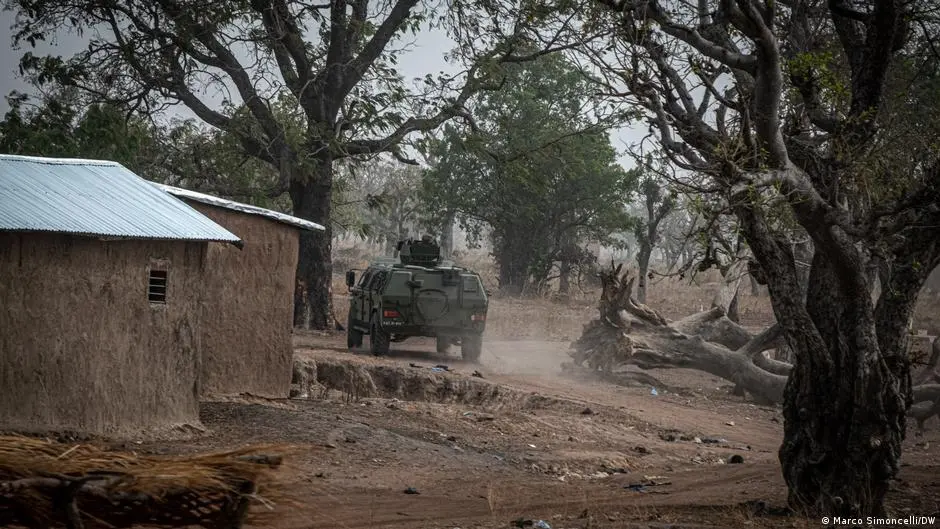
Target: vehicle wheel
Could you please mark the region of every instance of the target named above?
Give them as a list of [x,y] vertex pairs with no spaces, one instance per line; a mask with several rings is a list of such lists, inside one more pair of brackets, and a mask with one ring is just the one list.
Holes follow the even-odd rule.
[[461,354],[463,359],[468,362],[478,363],[482,352],[482,335],[470,335],[468,336],[464,336],[461,341]]
[[436,340],[436,351],[441,354],[449,353],[452,343],[452,339],[449,337],[442,337],[438,336]]
[[387,354],[389,350],[390,336],[379,327],[377,316],[372,317],[370,331],[370,349],[373,355],[380,356]]
[[347,320],[347,348],[352,349],[362,346],[363,340],[363,333],[358,330],[353,328],[353,320],[350,314]]

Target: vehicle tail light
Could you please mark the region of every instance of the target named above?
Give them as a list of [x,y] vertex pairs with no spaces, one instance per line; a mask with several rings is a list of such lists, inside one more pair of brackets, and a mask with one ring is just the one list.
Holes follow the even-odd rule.
[[471,321],[485,321],[487,315],[483,314],[475,314],[471,316]]
[[400,317],[400,313],[396,310],[384,310],[383,313],[383,317],[386,318],[398,318]]

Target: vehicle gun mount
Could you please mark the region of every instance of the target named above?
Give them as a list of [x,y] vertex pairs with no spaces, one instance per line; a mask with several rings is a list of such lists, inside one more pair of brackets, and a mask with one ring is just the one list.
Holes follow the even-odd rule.
[[412,239],[403,240],[398,242],[397,249],[399,253],[399,259],[403,265],[413,265],[429,267],[434,267],[441,263],[441,248],[431,236],[425,235],[420,240]]

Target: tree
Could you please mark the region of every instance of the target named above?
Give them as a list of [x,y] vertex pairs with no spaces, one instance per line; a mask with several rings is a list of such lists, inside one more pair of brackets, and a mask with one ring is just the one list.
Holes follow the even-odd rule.
[[0,151],[9,154],[56,157],[116,160],[133,171],[143,173],[159,167],[164,157],[162,131],[141,119],[130,119],[117,108],[107,105],[97,105],[85,106],[75,93],[67,91],[56,91],[41,97],[38,101],[23,94],[13,92],[6,98],[10,108],[0,123]]
[[[139,2],[16,0],[10,3],[18,12],[14,41],[33,44],[62,27],[97,30],[87,49],[67,59],[24,54],[20,68],[33,73],[39,81],[58,81],[134,111],[152,115],[173,103],[182,103],[205,123],[228,134],[246,154],[275,168],[278,179],[269,196],[289,195],[294,215],[324,224],[326,230],[301,234],[295,324],[326,329],[331,323],[331,252],[334,161],[388,151],[404,160],[400,147],[411,133],[431,129],[464,112],[464,104],[472,93],[488,87],[485,70],[495,63],[524,60],[555,49],[556,39],[527,38],[527,24],[551,25],[553,15],[524,9],[515,18],[496,17],[500,5],[460,5],[440,20],[431,10],[418,7],[418,0],[399,0],[385,5],[362,0],[345,0],[316,4],[295,0],[252,0],[241,2],[170,0]],[[431,23],[447,23],[462,43],[460,49],[475,52],[460,88],[455,77],[428,78],[424,93],[409,93],[396,69],[398,39]],[[287,122],[272,109],[271,100],[287,92],[296,104]],[[543,47],[523,57],[513,53],[521,40]],[[220,108],[205,95],[217,91],[227,96]]]
[[40,156],[114,160],[150,180],[185,187],[280,210],[285,209],[283,204],[264,195],[264,186],[272,180],[270,168],[246,158],[223,132],[199,127],[191,121],[162,126],[140,116],[129,116],[119,108],[108,104],[89,104],[74,90],[60,87],[43,95],[34,102],[33,98],[15,92],[6,97],[11,107],[0,124],[0,149],[7,153]]
[[[186,120],[168,125],[163,144],[166,155],[163,167],[165,173],[161,179],[168,184],[284,212],[290,212],[290,201],[282,197],[268,196],[269,187],[277,180],[277,172],[270,165],[244,154],[236,139],[227,133],[204,125],[194,120]],[[141,173],[149,178],[157,179],[152,173]]]
[[396,257],[396,242],[415,235],[421,220],[419,216],[420,207],[419,196],[422,173],[422,169],[415,166],[381,160],[375,160],[354,169],[355,194],[359,196],[355,203],[356,215],[367,228],[367,232],[375,241],[383,243],[386,256]]
[[638,267],[637,298],[641,303],[645,303],[650,261],[653,250],[660,241],[660,225],[663,221],[673,210],[676,204],[676,195],[666,190],[662,184],[650,176],[645,176],[640,184],[640,188],[645,208],[646,218],[638,223],[634,231],[639,247],[637,258]]
[[603,123],[591,119],[586,111],[588,86],[581,73],[560,56],[551,56],[523,65],[507,65],[502,68],[503,89],[482,95],[471,107],[471,126],[447,126],[433,153],[436,165],[427,172],[424,184],[424,200],[429,211],[453,212],[474,241],[479,240],[484,227],[490,228],[494,255],[500,267],[500,289],[518,296],[532,279],[537,282],[548,280],[554,265],[574,243],[588,236],[603,240],[613,232],[630,226],[624,203],[635,186],[636,174],[620,168]]
[[[166,156],[163,166],[167,174],[162,178],[168,183],[287,213],[292,211],[289,195],[270,195],[270,190],[277,184],[279,177],[277,168],[244,152],[237,136],[192,119],[182,121],[173,120],[165,128],[163,146]],[[357,191],[351,169],[359,165],[349,158],[338,163],[333,179],[331,222],[333,228],[345,231],[352,229],[360,232],[364,228],[359,221],[357,207],[362,201],[350,198]],[[295,103],[290,95],[283,93],[272,102],[272,111],[293,135],[299,135],[303,123],[298,118]],[[230,109],[232,115],[244,118],[248,109],[241,107]]]
[[670,213],[663,220],[660,227],[662,234],[661,248],[665,262],[666,275],[672,273],[677,267],[682,268],[685,263],[692,261],[695,248],[693,235],[698,227],[700,216],[689,209],[689,202],[684,196],[680,195],[676,198],[677,204]]
[[[106,104],[90,104],[74,89],[56,87],[36,99],[13,91],[7,98],[10,108],[0,125],[0,150],[6,153],[40,156],[114,160],[150,180],[191,189],[284,212],[290,212],[290,202],[283,197],[269,197],[267,191],[278,176],[271,166],[245,155],[231,135],[190,120],[159,124],[142,116],[129,116],[119,108]],[[345,196],[344,180],[341,176],[332,208],[340,213],[333,220],[340,222],[349,209]]]
[[[597,0],[586,24],[616,24],[610,44],[615,48],[585,47],[604,73],[607,92],[643,109],[663,151],[677,166],[707,177],[699,192],[722,199],[722,214],[734,216],[769,293],[778,325],[736,348],[687,339],[678,322],[671,325],[623,299],[618,305],[634,328],[633,354],[648,364],[680,362],[719,369],[765,397],[784,401],[784,439],[779,453],[791,505],[807,514],[854,517],[882,514],[890,480],[897,474],[908,409],[914,400],[939,398],[925,388],[912,389],[907,329],[921,285],[940,260],[940,168],[937,92],[936,24],[928,2],[889,0],[817,3],[806,0],[675,3]],[[792,222],[808,235],[814,247],[806,294],[799,286],[797,266],[786,234]],[[757,353],[777,331],[794,352],[795,363],[778,376]],[[871,262],[879,262],[881,293],[874,301],[868,269]],[[709,321],[716,322],[727,307],[718,307]],[[706,330],[701,317],[693,326],[699,335]],[[727,333],[712,339],[729,341]]]

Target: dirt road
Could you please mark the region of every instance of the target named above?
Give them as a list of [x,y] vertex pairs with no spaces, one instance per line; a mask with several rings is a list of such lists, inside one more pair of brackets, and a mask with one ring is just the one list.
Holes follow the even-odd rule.
[[[220,402],[204,404],[203,421],[215,433],[195,442],[148,445],[139,448],[175,452],[261,442],[286,442],[305,447],[281,473],[280,480],[296,497],[297,506],[277,515],[277,529],[376,528],[506,528],[515,520],[545,521],[551,528],[728,527],[819,527],[818,521],[787,517],[773,510],[784,505],[785,491],[775,455],[782,429],[778,410],[754,405],[730,394],[727,383],[700,373],[679,370],[653,374],[662,380],[662,387],[627,387],[570,378],[560,370],[568,343],[523,341],[486,343],[481,367],[462,363],[457,352],[441,357],[428,342],[395,343],[389,357],[374,358],[365,351],[346,352],[342,336],[297,336],[297,358],[307,364],[317,382],[309,398],[275,402]],[[936,447],[940,439],[935,426],[926,438],[908,440],[902,477],[890,501],[897,511],[918,515],[936,512],[940,489]]]

